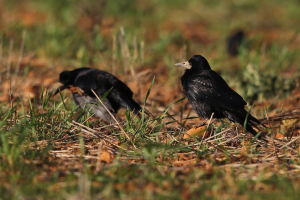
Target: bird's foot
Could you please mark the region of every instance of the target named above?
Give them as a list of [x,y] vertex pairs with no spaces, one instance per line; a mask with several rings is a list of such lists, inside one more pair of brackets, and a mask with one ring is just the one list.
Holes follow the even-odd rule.
[[211,125],[211,121],[209,124],[208,121],[203,121],[201,122],[199,123],[201,124],[194,125],[193,128],[197,128],[209,125],[210,123]]
[[84,95],[84,92],[81,88],[73,86],[70,86],[70,91],[73,93],[78,94],[82,96]]
[[207,121],[204,121],[199,124],[194,127],[198,127],[207,126],[208,125]]
[[212,120],[208,120],[204,121],[197,125],[197,127],[205,126],[209,126],[211,124],[216,120],[214,119],[210,119]]

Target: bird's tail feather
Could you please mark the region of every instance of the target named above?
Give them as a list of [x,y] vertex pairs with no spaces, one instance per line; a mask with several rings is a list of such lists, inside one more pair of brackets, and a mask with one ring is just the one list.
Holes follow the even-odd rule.
[[246,130],[255,136],[258,134],[256,130],[254,130],[253,126],[252,126],[248,123],[245,128]]
[[240,123],[241,125],[245,127],[246,130],[256,136],[258,133],[256,130],[260,131],[261,122],[253,116],[248,112],[245,110],[242,111],[233,113],[231,112],[226,112],[225,114],[231,121]]
[[257,131],[261,132],[262,134],[263,132],[261,128],[265,126],[257,119],[249,113],[245,111],[246,115],[245,120],[246,123],[244,123],[246,130],[250,132],[251,133],[256,136],[258,133]]
[[136,102],[132,99],[126,102],[126,104],[127,109],[128,109],[132,111],[136,114],[138,114],[141,109],[141,106]]
[[257,126],[261,125],[261,122],[249,113],[246,114],[249,116],[246,116],[249,123],[253,126]]

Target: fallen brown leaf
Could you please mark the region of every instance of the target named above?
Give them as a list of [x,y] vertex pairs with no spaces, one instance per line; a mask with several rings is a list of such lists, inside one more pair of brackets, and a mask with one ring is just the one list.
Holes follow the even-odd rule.
[[205,126],[200,126],[202,127],[192,128],[185,133],[183,137],[185,139],[192,137],[202,137],[206,138],[209,137],[209,132],[205,130],[207,130],[207,127]]
[[278,139],[283,139],[284,137],[285,136],[281,133],[276,133],[275,138]]
[[102,161],[107,163],[111,163],[112,162],[114,158],[112,154],[107,151],[102,151],[100,155],[100,159],[99,157],[100,161]]

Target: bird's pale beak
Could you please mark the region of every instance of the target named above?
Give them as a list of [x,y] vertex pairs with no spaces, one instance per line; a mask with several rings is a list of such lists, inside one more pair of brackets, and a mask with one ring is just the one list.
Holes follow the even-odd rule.
[[69,87],[65,85],[63,85],[61,86],[54,91],[52,95],[53,96],[54,96],[65,89]]
[[191,64],[187,61],[184,62],[176,63],[175,66],[187,68],[185,69],[191,69],[192,68]]

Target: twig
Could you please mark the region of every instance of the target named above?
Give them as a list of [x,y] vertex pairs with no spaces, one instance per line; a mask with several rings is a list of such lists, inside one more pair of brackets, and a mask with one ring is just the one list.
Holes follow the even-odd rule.
[[[300,136],[297,137],[286,144],[280,147],[279,150],[284,149],[282,148],[287,147],[292,143],[299,139],[300,139]],[[276,153],[278,152],[272,152],[272,153],[264,157],[263,159],[265,159],[271,156]]]
[[[96,131],[86,126],[84,126],[84,125],[74,121],[72,122],[77,125],[85,128],[89,130],[85,130],[83,129],[81,130],[87,133],[89,133],[97,137],[98,138],[100,138],[104,140],[110,144],[116,147],[125,151],[129,151],[128,150],[116,144],[115,144],[107,139],[109,137],[105,138],[105,136],[101,136],[94,134],[96,133],[92,133],[92,132]],[[88,131],[91,130],[93,131]]]
[[93,89],[91,90],[96,97],[97,99],[102,105],[110,115],[116,123],[121,131],[122,133],[123,131],[123,133],[132,144],[135,149],[136,149],[136,147],[134,143],[132,141],[128,135],[122,127],[118,121],[115,117],[104,104],[102,101]]
[[205,136],[206,134],[207,129],[208,129],[214,114],[215,113],[212,113],[207,125],[207,127],[204,133],[203,134],[200,144],[200,148],[202,144]]
[[300,136],[297,137],[289,142],[283,146],[278,149],[283,149],[283,148],[288,146],[292,143],[299,139],[300,139]]

